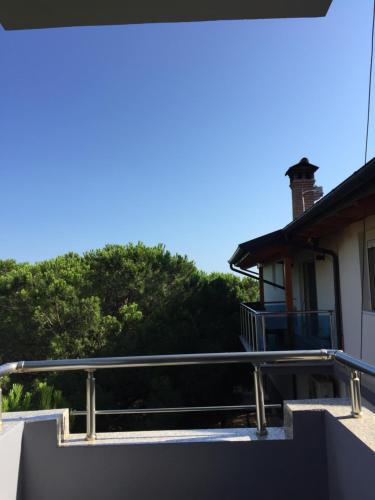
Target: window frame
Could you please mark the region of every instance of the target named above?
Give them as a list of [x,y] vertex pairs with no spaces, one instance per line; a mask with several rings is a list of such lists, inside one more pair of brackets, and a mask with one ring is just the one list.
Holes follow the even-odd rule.
[[371,311],[375,311],[375,239],[370,239],[372,240],[367,240],[366,244],[367,274],[368,281],[369,299],[369,305]]

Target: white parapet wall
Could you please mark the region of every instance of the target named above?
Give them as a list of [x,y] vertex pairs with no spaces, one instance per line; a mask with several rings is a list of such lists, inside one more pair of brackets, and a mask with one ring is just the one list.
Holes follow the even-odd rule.
[[24,422],[19,422],[5,423],[0,432],[0,500],[20,500],[21,496],[20,485],[20,478],[21,450]]
[[66,410],[20,414],[5,414],[3,431],[0,438],[0,500],[100,500],[105,499],[120,500],[243,500],[251,498],[259,500],[288,500],[293,499],[318,500],[371,500],[375,489],[375,415],[365,407],[361,419],[351,419],[349,401],[336,399],[289,402],[285,404],[285,427],[270,428],[267,437],[258,437],[254,429],[208,429],[184,431],[163,431],[99,434],[96,442],[86,442],[83,435],[66,434],[64,441],[59,437]]

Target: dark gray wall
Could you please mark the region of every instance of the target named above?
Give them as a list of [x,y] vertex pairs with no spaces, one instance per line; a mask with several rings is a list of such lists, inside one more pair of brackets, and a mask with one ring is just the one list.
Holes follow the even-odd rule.
[[56,442],[56,424],[50,421],[30,423],[25,426],[22,457],[22,475],[25,494],[22,500],[81,500],[87,498],[91,500],[177,500],[250,500],[281,500],[285,499],[328,500],[327,491],[326,459],[324,434],[324,417],[322,412],[297,412],[294,418],[294,440],[239,442],[222,442],[155,444],[67,447],[58,448]]
[[21,496],[21,492],[18,487],[20,462],[21,458],[21,450],[23,427],[23,423],[19,423],[10,429],[5,429],[3,433],[0,434],[0,500],[18,500]]
[[329,483],[329,500],[374,500],[375,496],[375,453],[346,428],[338,420],[328,413],[325,414],[326,428],[327,456],[327,460]]

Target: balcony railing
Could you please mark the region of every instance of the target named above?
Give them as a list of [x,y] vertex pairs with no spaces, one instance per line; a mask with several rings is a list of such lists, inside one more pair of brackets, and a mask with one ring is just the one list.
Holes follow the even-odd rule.
[[[340,363],[350,369],[350,386],[352,413],[352,417],[360,417],[361,411],[360,372],[375,376],[375,366],[352,357],[340,351],[330,350],[312,350],[308,351],[256,352],[172,355],[104,358],[27,361],[8,363],[0,366],[0,432],[2,423],[1,410],[1,377],[21,373],[59,372],[66,371],[87,371],[86,390],[86,412],[82,412],[86,417],[86,439],[93,442],[96,438],[96,416],[102,414],[117,414],[126,413],[130,410],[96,410],[95,383],[94,371],[113,368],[138,368],[162,366],[177,366],[242,363],[250,365],[253,369],[255,400],[255,405],[245,405],[236,409],[255,408],[258,434],[263,435],[267,433],[265,410],[269,405],[264,405],[264,396],[262,370],[262,364],[307,362],[318,363],[329,361]],[[137,410],[139,414],[188,411],[206,411],[213,407],[189,407],[185,408],[145,409]],[[233,407],[214,407],[214,410],[224,410],[233,409]]]
[[277,302],[261,303],[244,303],[240,304],[241,339],[247,351],[271,351],[317,349],[337,349],[335,311],[331,310],[299,311],[285,312],[285,303]]

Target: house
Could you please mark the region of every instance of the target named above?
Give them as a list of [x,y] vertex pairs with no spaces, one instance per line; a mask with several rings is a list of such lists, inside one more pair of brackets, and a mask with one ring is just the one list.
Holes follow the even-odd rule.
[[285,174],[290,180],[293,220],[283,228],[240,244],[229,261],[231,268],[246,273],[257,265],[258,275],[250,271],[250,275],[259,280],[260,292],[260,303],[241,306],[242,330],[243,342],[248,350],[270,350],[324,348],[337,348],[371,363],[375,363],[375,159],[371,160],[323,197],[321,188],[315,185],[315,177],[318,167],[310,163],[307,158],[302,158],[299,163],[289,168]]

